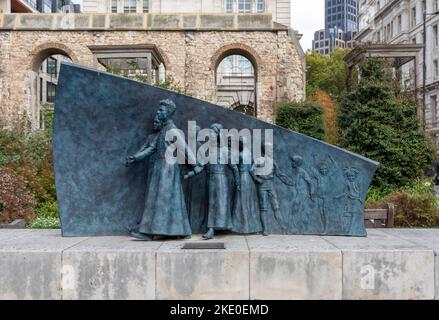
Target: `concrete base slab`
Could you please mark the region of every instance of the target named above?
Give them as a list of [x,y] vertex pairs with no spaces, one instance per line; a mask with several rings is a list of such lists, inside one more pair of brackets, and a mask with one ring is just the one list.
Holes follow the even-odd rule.
[[62,238],[58,230],[15,230],[1,229],[0,234],[0,299],[234,299],[431,299],[439,297],[439,230],[402,229],[386,230],[368,230],[368,238],[305,236],[246,236],[228,235],[218,236],[214,241],[225,241],[225,249],[182,249],[184,243],[202,241],[198,235],[189,240],[174,240],[147,242],[133,240],[127,237]]
[[435,299],[439,301],[439,229],[389,229],[384,231],[394,236],[402,238],[414,243],[418,244],[434,251],[435,263]]
[[164,242],[157,253],[157,299],[249,299],[249,254],[245,237],[239,236],[217,236],[215,241],[225,241],[225,249],[200,249],[182,250],[184,241],[174,241]]
[[250,253],[250,299],[341,299],[342,293],[342,256],[339,250],[320,237],[310,236],[271,236],[267,237],[247,236]]
[[155,268],[156,264],[155,255],[161,243],[136,241],[126,237],[99,237],[88,239],[63,252],[62,267],[62,299],[79,299],[83,300],[96,299],[155,299]]
[[343,299],[434,299],[434,255],[432,250],[416,244],[402,238],[393,236],[385,232],[376,230],[369,230],[367,238],[352,238],[348,240],[344,238],[328,237],[327,240],[341,250],[343,254]]

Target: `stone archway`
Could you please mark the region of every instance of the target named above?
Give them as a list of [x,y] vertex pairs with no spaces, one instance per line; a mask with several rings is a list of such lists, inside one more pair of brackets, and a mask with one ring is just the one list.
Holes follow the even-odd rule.
[[[42,101],[49,101],[48,98],[49,93],[54,96],[56,86],[53,81],[49,82],[44,78],[40,72],[40,68],[48,59],[52,61],[51,57],[66,57],[71,61],[78,64],[78,59],[72,50],[62,43],[53,42],[49,42],[37,46],[30,52],[29,71],[29,97],[28,116],[30,117],[32,125],[32,129],[35,129],[43,127],[43,122],[41,118],[41,105]],[[59,68],[59,64],[55,64],[55,69]],[[55,76],[57,81],[57,71]],[[41,99],[43,95],[46,99]]]
[[49,42],[40,45],[36,47],[31,51],[30,56],[31,57],[30,62],[30,66],[29,66],[31,70],[37,72],[41,65],[43,61],[52,55],[60,54],[68,57],[75,63],[80,63],[77,57],[71,49],[65,45],[61,43],[53,42]]
[[250,47],[246,45],[238,43],[233,43],[222,47],[213,55],[211,62],[211,68],[215,73],[215,81],[216,103],[224,107],[250,115],[257,116],[257,79],[258,70],[262,64],[259,55]]

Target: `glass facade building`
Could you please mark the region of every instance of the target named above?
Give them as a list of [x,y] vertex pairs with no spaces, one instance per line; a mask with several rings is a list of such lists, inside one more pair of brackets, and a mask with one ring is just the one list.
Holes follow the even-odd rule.
[[349,32],[358,30],[358,10],[359,0],[325,0],[325,29],[328,30],[335,27],[344,31]]

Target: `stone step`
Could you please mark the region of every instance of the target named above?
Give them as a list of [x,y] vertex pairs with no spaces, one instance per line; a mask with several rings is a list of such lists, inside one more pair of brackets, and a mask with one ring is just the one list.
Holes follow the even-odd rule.
[[206,249],[182,249],[184,244],[202,241],[200,236],[196,235],[192,239],[145,242],[133,240],[127,237],[62,238],[59,230],[0,229],[0,299],[335,299],[439,299],[439,229],[398,229],[368,230],[368,238],[305,236],[250,236],[228,235],[217,236],[214,243],[224,242],[225,249],[215,249],[216,245]]

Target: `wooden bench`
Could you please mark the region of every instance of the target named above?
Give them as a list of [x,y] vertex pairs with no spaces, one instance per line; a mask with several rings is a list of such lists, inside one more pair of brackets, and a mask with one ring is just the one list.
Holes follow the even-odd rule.
[[394,206],[392,203],[388,203],[387,208],[381,209],[365,209],[365,224],[366,228],[393,228],[394,224]]

